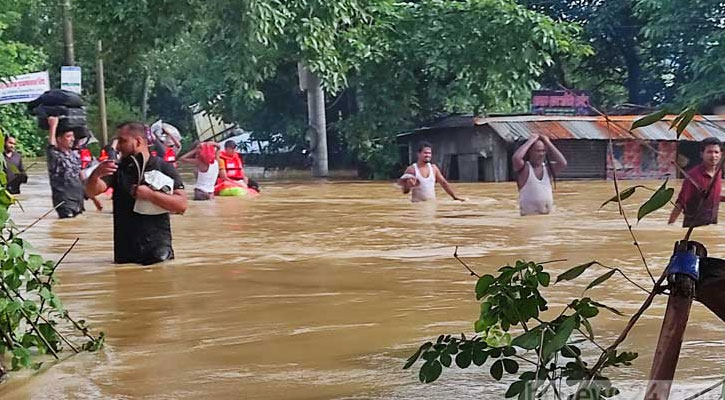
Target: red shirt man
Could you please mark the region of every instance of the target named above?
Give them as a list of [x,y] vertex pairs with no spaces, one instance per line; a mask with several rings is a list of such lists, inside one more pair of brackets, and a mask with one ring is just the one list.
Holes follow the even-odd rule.
[[[694,227],[717,223],[719,203],[724,200],[721,196],[722,182],[722,174],[719,168],[722,155],[721,142],[716,138],[706,138],[701,143],[701,151],[702,163],[694,167],[688,171],[689,178],[685,179],[674,208],[667,223],[671,224],[675,222],[680,213],[684,210],[684,216],[683,227]],[[715,179],[712,190],[706,199],[705,194],[709,189],[713,179]]]

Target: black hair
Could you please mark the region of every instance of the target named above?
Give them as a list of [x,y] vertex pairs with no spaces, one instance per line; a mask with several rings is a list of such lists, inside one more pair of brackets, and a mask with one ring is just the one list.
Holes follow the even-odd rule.
[[232,148],[236,148],[236,144],[233,140],[229,140],[224,143],[224,148],[227,149]]
[[703,139],[700,143],[700,152],[704,152],[707,147],[712,145],[716,145],[720,148],[722,148],[722,143],[718,138],[714,137],[710,137]]
[[419,143],[418,148],[418,153],[422,152],[425,148],[431,148],[432,150],[432,146],[429,142],[425,141],[423,141]]
[[8,140],[11,139],[15,139],[15,137],[11,135],[6,135],[8,136],[5,136],[4,141],[6,144]]

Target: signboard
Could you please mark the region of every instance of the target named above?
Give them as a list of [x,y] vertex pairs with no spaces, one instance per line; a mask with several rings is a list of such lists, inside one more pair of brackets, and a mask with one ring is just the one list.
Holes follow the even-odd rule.
[[81,68],[76,66],[61,66],[61,89],[79,94],[81,94]]
[[50,90],[50,83],[48,71],[20,75],[4,79],[0,79],[0,104],[4,104],[29,102],[35,99],[45,92]]
[[538,90],[532,92],[532,114],[539,115],[591,115],[591,111],[589,105],[589,96],[587,92],[583,91],[547,90]]

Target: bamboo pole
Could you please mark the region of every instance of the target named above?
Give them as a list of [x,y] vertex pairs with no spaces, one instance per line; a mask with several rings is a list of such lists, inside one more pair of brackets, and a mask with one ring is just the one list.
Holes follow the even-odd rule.
[[[696,281],[688,275],[680,274],[673,274],[668,276],[670,294],[655,353],[649,379],[645,400],[668,400],[678,361],[695,291]],[[700,257],[706,256],[706,250],[694,242],[686,241],[680,241],[675,244],[675,253],[682,252],[691,252]]]

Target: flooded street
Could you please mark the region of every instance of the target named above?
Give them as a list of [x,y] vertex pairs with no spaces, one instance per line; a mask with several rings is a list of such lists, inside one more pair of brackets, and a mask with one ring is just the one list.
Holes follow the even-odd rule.
[[[599,205],[614,193],[609,182],[560,182],[555,193],[557,211],[551,216],[521,218],[518,213],[515,183],[454,185],[458,193],[470,200],[465,203],[452,202],[439,190],[439,204],[411,204],[390,182],[265,182],[259,199],[219,198],[211,202],[192,202],[186,215],[172,217],[176,260],[150,267],[112,265],[112,220],[110,200],[104,198],[105,211],[90,210],[79,219],[59,221],[54,214],[25,235],[44,256],[57,259],[77,236],[81,240],[59,270],[59,293],[69,311],[108,335],[103,351],[78,355],[35,374],[21,371],[0,387],[1,399],[288,399],[371,398],[386,399],[503,398],[501,386],[490,379],[486,369],[448,370],[432,386],[418,383],[418,363],[412,371],[401,370],[406,358],[423,342],[443,333],[471,333],[479,308],[473,292],[475,282],[452,256],[455,247],[478,273],[492,273],[500,266],[521,259],[540,261],[568,259],[546,267],[554,275],[590,259],[621,268],[645,287],[652,286],[614,204],[598,212]],[[700,304],[694,304],[676,378],[707,385],[721,378],[725,367],[725,325]],[[640,352],[640,358],[617,377],[635,380],[647,378],[666,300],[660,295],[621,348]],[[648,217],[634,229],[658,277],[683,229],[665,224],[670,207]],[[15,207],[13,214],[19,226],[27,225],[50,208],[50,191],[44,171],[38,166],[21,196],[25,212]],[[616,277],[587,295],[631,315],[647,295]],[[591,269],[579,279],[554,286],[544,292],[556,313],[604,270]],[[712,256],[725,257],[725,225],[696,229],[693,239],[706,243]],[[603,312],[593,321],[600,343],[608,345],[625,325],[627,319]],[[630,198],[628,210],[636,223],[636,207],[649,195],[644,191]],[[193,180],[186,176],[188,192]]]

